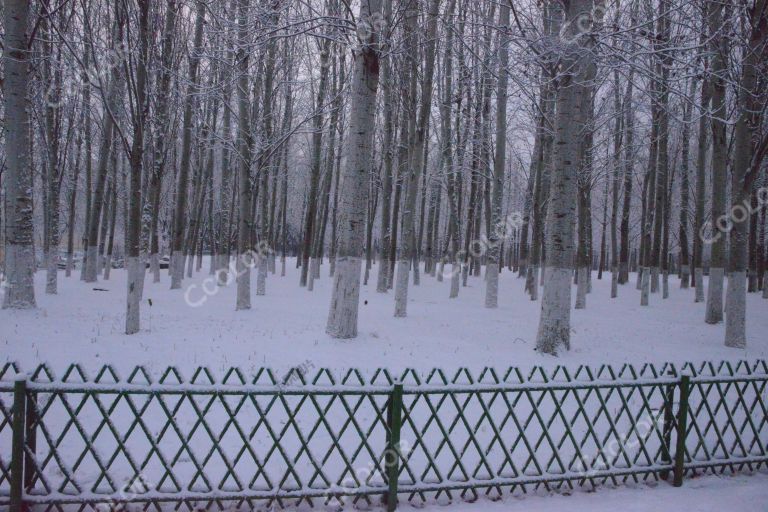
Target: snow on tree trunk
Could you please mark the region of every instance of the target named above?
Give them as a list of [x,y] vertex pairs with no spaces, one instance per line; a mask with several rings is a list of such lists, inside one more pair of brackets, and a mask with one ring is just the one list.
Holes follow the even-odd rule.
[[241,156],[238,169],[239,193],[239,209],[236,272],[237,293],[236,302],[236,310],[246,310],[251,308],[250,293],[250,272],[252,264],[250,246],[250,229],[249,222],[251,206],[250,179],[251,149],[250,116],[248,82],[248,66],[249,58],[248,37],[249,33],[248,20],[249,0],[238,0],[237,54],[236,58],[238,75],[237,80],[238,114],[238,145]]
[[142,205],[141,178],[143,169],[145,120],[148,108],[147,97],[147,71],[150,39],[149,26],[149,0],[138,0],[139,33],[138,37],[139,53],[136,64],[134,93],[136,98],[135,111],[132,116],[133,122],[133,140],[130,155],[130,186],[128,230],[126,235],[127,295],[126,320],[126,334],[134,334],[140,330],[140,303],[143,292],[143,283],[145,275],[145,264],[141,257],[141,209]]
[[[102,137],[100,145],[98,163],[96,173],[96,181],[88,224],[88,235],[85,264],[85,282],[96,282],[99,269],[99,263],[98,250],[100,219],[104,205],[108,169],[111,156],[115,126],[115,117],[118,103],[123,91],[125,81],[121,75],[119,66],[115,66],[112,70],[112,74],[105,100],[106,111],[102,117]],[[117,27],[112,42],[114,46],[121,44],[120,33],[121,28]]]
[[30,120],[28,106],[28,68],[29,58],[28,25],[29,3],[25,0],[6,0],[4,8],[4,77],[3,90],[5,102],[5,153],[7,173],[3,180],[6,188],[4,213],[5,221],[5,264],[6,278],[3,308],[23,309],[36,307],[33,280],[35,266],[32,190],[32,172],[29,159],[31,142],[29,138],[30,130]]
[[649,306],[649,297],[651,290],[651,277],[650,275],[652,270],[648,267],[643,267],[641,271],[641,306]]
[[586,267],[579,267],[577,270],[577,293],[575,305],[575,309],[586,309],[586,302],[588,286],[588,277],[589,269]]
[[695,303],[704,302],[705,298],[704,281],[704,274],[702,268],[694,268],[695,292]]
[[193,123],[193,110],[197,100],[198,92],[198,70],[203,48],[203,30],[207,3],[197,0],[193,45],[189,58],[189,85],[184,100],[184,107],[182,125],[182,141],[181,154],[176,191],[174,220],[170,268],[171,274],[171,289],[180,289],[183,281],[185,256],[184,252],[185,228],[188,219],[187,204],[188,185],[191,162]]
[[561,63],[560,80],[556,103],[555,141],[549,205],[547,212],[546,247],[546,269],[544,273],[544,290],[542,296],[542,306],[536,346],[539,352],[555,355],[562,349],[570,350],[570,328],[571,286],[575,249],[574,244],[578,180],[578,173],[580,168],[579,151],[581,136],[588,115],[584,111],[592,102],[586,97],[587,89],[584,81],[590,57],[576,22],[580,18],[591,17],[592,0],[574,0],[565,6],[565,23],[560,32],[564,45],[560,53]]
[[[383,99],[384,103],[384,138],[382,152],[383,163],[382,198],[382,205],[380,223],[381,239],[379,249],[379,260],[376,293],[387,293],[389,281],[388,271],[390,266],[389,257],[391,242],[390,220],[393,183],[393,168],[394,150],[393,146],[394,136],[394,96],[393,83],[394,67],[391,59],[383,59],[381,66]],[[385,0],[383,17],[385,24],[390,25],[392,16],[392,0]],[[386,45],[389,41],[383,41]]]
[[42,68],[43,78],[48,88],[46,96],[45,115],[45,143],[47,147],[47,164],[44,171],[47,179],[47,189],[45,211],[47,229],[45,234],[46,294],[57,294],[59,249],[60,237],[59,232],[60,210],[60,176],[62,172],[59,168],[60,127],[58,122],[61,97],[62,72],[56,58],[53,45],[54,33],[52,26],[53,20],[49,1],[42,2],[42,8],[45,13],[41,22],[44,41],[44,56]]
[[[424,163],[426,142],[431,103],[435,56],[437,23],[440,0],[431,0],[429,8],[425,38],[425,62],[423,70],[422,95],[418,113],[414,112],[417,116],[406,169],[406,179],[403,184],[407,186],[406,197],[403,212],[400,256],[398,261],[395,291],[395,317],[407,317],[408,278],[411,264],[417,254],[415,225],[416,201]],[[414,85],[418,72],[417,65],[418,53],[415,40],[418,36],[418,30],[416,26],[418,11],[414,8],[406,20],[408,37],[412,38],[410,58],[411,62],[411,80]],[[411,86],[411,98],[415,103],[415,87]]]
[[498,308],[499,267],[501,238],[507,235],[505,227],[502,223],[502,198],[503,194],[506,160],[506,137],[507,121],[506,117],[508,80],[507,67],[509,63],[509,42],[507,33],[510,29],[510,5],[506,2],[502,2],[500,10],[499,30],[501,31],[498,58],[499,62],[496,104],[496,136],[491,213],[491,226],[488,243],[485,308]]
[[379,73],[379,51],[376,32],[379,28],[374,22],[381,12],[381,0],[372,0],[361,3],[358,21],[358,34],[360,42],[353,54],[349,124],[349,134],[346,140],[346,155],[341,177],[341,191],[339,199],[340,229],[332,294],[326,332],[334,338],[353,338],[357,336],[359,297],[363,246],[364,242],[369,175],[373,168],[372,153],[372,144]]
[[[730,248],[726,305],[726,320],[725,345],[734,348],[745,348],[747,343],[746,336],[746,309],[747,289],[746,285],[748,260],[750,214],[748,210],[752,186],[747,177],[759,170],[751,170],[752,162],[753,116],[760,108],[754,98],[758,95],[758,66],[760,66],[760,53],[768,36],[768,15],[764,12],[768,6],[765,0],[757,0],[750,14],[751,30],[748,44],[742,64],[742,72],[738,102],[738,117],[734,131],[734,161],[731,176],[731,205],[730,213],[733,226],[729,236]],[[754,215],[753,223],[758,219]]]
[[726,121],[727,117],[725,76],[727,72],[726,62],[728,51],[726,39],[722,25],[722,12],[724,5],[717,0],[709,0],[708,5],[708,14],[709,28],[711,35],[711,61],[712,115],[711,120],[712,142],[712,178],[711,182],[712,192],[711,216],[714,241],[711,246],[710,276],[705,321],[709,324],[716,324],[723,321],[723,292],[727,237],[725,233],[716,231],[719,220],[725,215],[727,182],[727,161],[728,143],[726,133]]

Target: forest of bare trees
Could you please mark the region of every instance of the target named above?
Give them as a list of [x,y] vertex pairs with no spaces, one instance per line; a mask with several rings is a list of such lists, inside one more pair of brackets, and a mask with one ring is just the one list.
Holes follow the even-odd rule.
[[[429,279],[443,283],[445,300],[455,299],[471,283],[484,287],[484,306],[495,310],[513,292],[542,303],[536,350],[554,355],[570,348],[572,308],[588,308],[594,279],[611,279],[611,296],[634,294],[642,307],[668,299],[671,287],[694,288],[703,323],[725,323],[725,346],[745,348],[747,295],[760,292],[768,300],[768,172],[768,1],[750,0],[5,0],[3,7],[1,212],[4,308],[35,308],[34,272],[45,273],[45,294],[57,294],[58,279],[81,280],[84,294],[117,269],[126,272],[125,334],[140,332],[145,280],[164,282],[182,296],[194,273],[211,274],[213,287],[237,287],[235,308],[258,319],[260,296],[270,296],[270,280],[286,279],[286,265],[300,265],[299,293],[313,293],[317,279],[333,282],[326,332],[337,339],[357,337],[361,286],[391,295],[393,323],[408,315],[409,289]],[[502,272],[517,275],[515,290],[499,285]]]

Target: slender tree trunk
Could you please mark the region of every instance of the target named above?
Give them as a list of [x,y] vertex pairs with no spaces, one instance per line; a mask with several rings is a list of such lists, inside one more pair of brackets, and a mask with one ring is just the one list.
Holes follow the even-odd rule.
[[511,30],[510,23],[510,5],[504,1],[500,8],[499,28],[501,32],[499,43],[499,61],[496,103],[496,133],[491,212],[491,229],[489,233],[488,242],[485,306],[489,308],[498,308],[498,294],[500,250],[501,237],[506,236],[507,229],[502,223],[502,203],[506,164],[507,94],[508,82],[507,68],[509,63],[509,42],[507,33]]
[[105,264],[104,279],[108,280],[110,275],[111,269],[112,258],[114,247],[115,230],[117,213],[117,191],[116,187],[112,187],[112,203],[113,205],[110,211],[109,226],[109,236],[107,246],[107,254]]
[[162,38],[161,68],[158,83],[158,104],[155,116],[154,156],[149,188],[150,197],[148,202],[151,210],[151,219],[149,227],[150,245],[150,266],[154,282],[160,282],[159,253],[159,235],[158,231],[161,187],[169,151],[175,151],[173,145],[167,143],[168,134],[170,129],[169,122],[169,96],[172,74],[174,37],[175,39],[178,6],[176,0],[168,0]]
[[130,156],[130,171],[129,220],[126,241],[126,265],[128,276],[127,289],[126,334],[134,334],[140,330],[140,304],[145,273],[145,263],[140,259],[141,213],[141,182],[144,152],[144,131],[148,105],[146,100],[147,86],[147,70],[151,37],[149,30],[149,0],[137,0],[139,24],[139,54],[136,65],[135,88],[135,106],[133,140]]
[[620,232],[621,245],[619,255],[619,284],[625,284],[629,282],[630,238],[630,218],[634,179],[634,123],[633,94],[634,66],[629,73],[624,100],[625,123],[625,131],[626,143],[624,147],[623,197]]
[[[67,227],[68,231],[67,242],[67,255],[65,271],[65,276],[69,278],[74,267],[74,230],[76,219],[77,201],[76,203],[78,181],[80,170],[82,151],[82,138],[78,133],[75,151],[75,161],[71,171],[69,183],[70,188],[69,201],[68,220]],[[82,113],[81,120],[84,119],[84,110]]]
[[705,302],[704,288],[703,255],[703,231],[705,224],[706,169],[707,151],[708,147],[707,140],[708,128],[706,111],[708,111],[710,102],[710,87],[708,81],[702,79],[701,86],[701,114],[698,131],[696,192],[694,238],[694,262],[695,302]]
[[83,257],[81,262],[80,281],[86,281],[86,262],[89,232],[89,226],[92,204],[92,158],[91,154],[92,146],[92,133],[90,113],[91,105],[90,99],[91,91],[88,76],[90,57],[90,52],[86,50],[83,60],[83,98],[82,103],[83,113],[85,153],[85,195],[86,205],[84,214],[85,218],[83,233],[82,237]]
[[[407,190],[403,214],[403,226],[400,257],[398,263],[395,296],[395,317],[405,317],[407,313],[408,281],[409,268],[415,252],[415,211],[418,188],[425,156],[426,144],[426,137],[431,103],[435,56],[437,23],[440,0],[431,0],[427,20],[425,47],[425,65],[423,70],[422,97],[414,132],[406,169],[410,167],[406,180]],[[415,10],[407,22],[411,23],[408,33],[408,37],[416,37],[417,12]],[[413,60],[412,69],[412,80],[415,80],[417,69],[415,61],[417,55],[410,55]]]
[[249,0],[238,0],[237,53],[236,57],[237,69],[238,125],[238,149],[240,153],[240,159],[238,171],[239,201],[239,207],[236,275],[237,289],[236,310],[246,310],[251,308],[250,293],[251,246],[250,239],[250,227],[249,223],[251,206],[250,174],[251,156],[251,140],[250,113],[248,93],[248,70],[249,56],[248,39],[249,31],[248,22]]
[[[394,68],[391,57],[382,61],[382,67],[381,71],[382,77],[383,109],[384,120],[383,124],[384,136],[382,149],[383,165],[381,212],[380,224],[381,238],[379,249],[379,262],[377,280],[377,293],[386,293],[389,286],[389,271],[390,267],[389,254],[391,246],[391,234],[390,224],[392,199],[393,165],[394,119],[394,97],[393,82]],[[387,26],[391,26],[392,14],[392,0],[384,0],[384,19]],[[384,41],[385,45],[390,42]]]
[[50,0],[44,0],[42,4],[44,14],[41,21],[43,33],[45,38],[44,49],[43,75],[48,87],[45,109],[45,128],[47,148],[47,201],[45,212],[48,220],[47,225],[45,258],[46,268],[46,294],[57,294],[59,249],[60,239],[60,187],[62,172],[59,161],[60,141],[60,127],[61,123],[59,110],[61,91],[62,77],[58,59],[55,54],[53,42],[54,35],[52,13],[50,9]]
[[[88,224],[88,240],[85,263],[85,282],[97,282],[99,260],[98,256],[99,222],[103,207],[107,176],[113,143],[118,102],[122,96],[125,81],[120,72],[121,66],[115,66],[112,70],[110,80],[106,94],[103,98],[105,106],[102,123],[102,138],[100,144],[95,186]],[[112,44],[116,47],[122,43],[122,32],[126,17],[119,15],[112,39]]]
[[726,91],[727,57],[728,51],[722,16],[723,4],[717,0],[709,0],[708,5],[708,17],[711,40],[711,59],[712,115],[711,119],[712,141],[712,201],[711,212],[713,236],[711,247],[711,256],[708,293],[705,322],[709,324],[716,324],[723,321],[723,290],[726,259],[726,246],[727,238],[724,233],[716,231],[719,219],[723,218],[726,212],[727,168],[727,149],[726,126],[727,113],[726,104]]
[[330,38],[325,38],[322,43],[321,54],[321,65],[320,78],[315,106],[316,113],[313,118],[312,155],[310,174],[310,185],[308,203],[304,224],[304,233],[302,253],[302,262],[300,280],[300,286],[305,287],[308,279],[313,238],[315,234],[315,223],[317,215],[318,192],[322,158],[322,132],[324,114],[322,110],[326,97],[329,69]]
[[182,125],[182,137],[181,158],[177,183],[171,258],[170,266],[171,274],[171,289],[180,289],[183,278],[185,256],[184,252],[185,230],[187,218],[187,202],[189,175],[191,165],[192,139],[194,129],[192,118],[199,90],[198,77],[198,70],[203,48],[203,29],[205,21],[206,3],[201,0],[196,0],[196,15],[193,45],[189,58],[189,85],[184,100],[184,107]]
[[[680,209],[679,232],[681,279],[681,289],[688,289],[690,283],[691,267],[688,232],[689,220],[690,185],[689,171],[690,151],[690,131],[692,107],[689,103],[685,108],[683,121],[681,167],[681,184],[680,197],[681,205]],[[695,81],[691,80],[691,86],[688,101],[694,102]]]
[[[257,290],[255,295],[263,297],[266,293],[266,282],[268,273],[269,259],[273,250],[269,234],[269,178],[272,173],[272,164],[275,159],[271,156],[263,156],[260,160],[259,170],[260,178],[260,190],[259,236],[260,240],[258,255]],[[263,123],[264,139],[268,145],[274,143],[273,136],[273,95],[277,42],[277,38],[270,38],[267,44],[267,52],[264,79],[263,108]],[[269,28],[277,27],[281,1],[277,0],[269,3]]]

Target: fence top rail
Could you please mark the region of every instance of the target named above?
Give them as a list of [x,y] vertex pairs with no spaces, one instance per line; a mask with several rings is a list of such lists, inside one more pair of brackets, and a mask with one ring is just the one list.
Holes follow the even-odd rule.
[[[436,369],[425,371],[409,368],[397,372],[382,368],[336,370],[325,368],[316,369],[309,362],[282,373],[266,367],[247,371],[235,367],[219,371],[203,367],[194,368],[191,374],[172,366],[159,371],[136,365],[123,377],[113,365],[104,365],[93,375],[80,364],[71,364],[58,377],[49,364],[42,364],[26,374],[28,388],[40,391],[153,393],[184,394],[207,393],[238,394],[386,394],[396,382],[403,384],[405,393],[476,392],[583,388],[612,386],[617,387],[670,384],[684,374],[691,376],[693,383],[712,384],[734,382],[768,380],[768,361],[732,361],[676,364],[670,363],[659,364],[581,365],[571,368],[565,366],[521,368],[512,366],[504,371],[488,367],[473,371],[462,367],[451,371]],[[23,370],[18,363],[6,363],[0,367],[0,390],[8,391]]]
[[[206,385],[188,384],[127,384],[123,383],[111,384],[94,383],[42,382],[29,381],[26,386],[29,391],[48,393],[144,394],[165,395],[303,395],[386,395],[390,393],[392,386],[354,386],[344,385],[327,386],[237,385],[210,384]],[[438,394],[504,393],[515,392],[580,390],[587,389],[628,388],[659,386],[675,384],[680,380],[676,378],[629,379],[537,383],[511,384],[498,384],[434,385],[426,384],[403,386],[403,393],[411,395]],[[12,383],[0,382],[0,391],[9,392],[14,388]],[[768,376],[762,376],[763,380],[768,380]]]
[[[312,385],[294,386],[275,385],[180,384],[152,384],[73,382],[43,382],[29,381],[26,386],[29,391],[49,393],[151,394],[156,395],[288,395],[387,395],[390,391],[392,386],[382,385],[353,386],[347,385],[316,386]],[[408,395],[494,393],[581,390],[594,389],[633,388],[672,385],[679,383],[679,379],[672,377],[662,377],[654,379],[626,379],[560,382],[556,381],[543,383],[461,384],[432,385],[424,384],[403,386],[403,393]],[[691,379],[691,384],[719,384],[761,382],[768,382],[768,375],[738,375],[729,377],[695,377]],[[3,381],[0,385],[0,391],[9,392],[13,390],[13,382]]]

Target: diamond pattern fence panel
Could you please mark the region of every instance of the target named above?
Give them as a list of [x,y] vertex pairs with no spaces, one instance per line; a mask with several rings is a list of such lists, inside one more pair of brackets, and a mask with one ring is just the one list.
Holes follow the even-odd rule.
[[[280,376],[265,368],[248,374],[235,368],[217,375],[203,367],[186,376],[174,367],[156,375],[139,366],[123,377],[108,365],[91,375],[75,364],[59,377],[44,365],[26,376],[22,395],[13,379],[22,369],[9,363],[0,370],[0,507],[79,511],[127,503],[142,510],[247,509],[344,505],[365,508],[406,501],[415,504],[500,497],[540,490],[565,490],[690,477],[696,474],[761,470],[768,464],[768,368],[764,361],[738,363],[586,367],[499,371],[495,369],[392,373],[386,370],[336,372],[323,369],[309,374],[300,367]],[[14,440],[23,456],[12,457]]]

